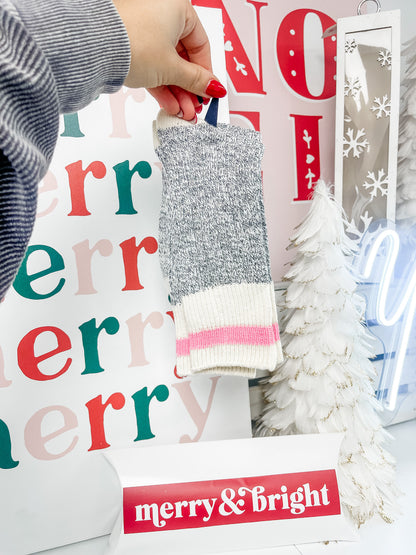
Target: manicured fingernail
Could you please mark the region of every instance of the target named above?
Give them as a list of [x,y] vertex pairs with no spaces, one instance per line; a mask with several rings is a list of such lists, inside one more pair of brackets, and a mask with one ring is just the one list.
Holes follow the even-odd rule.
[[205,105],[209,104],[210,100],[209,98],[204,98],[203,100],[203,104]]
[[198,120],[197,116],[196,114],[192,120],[190,120],[190,123],[195,124],[196,124]]
[[208,85],[205,92],[210,96],[216,98],[223,98],[227,93],[226,89],[224,87],[220,82],[215,80],[211,80],[208,84]]
[[199,114],[201,113],[203,108],[201,104],[200,106],[195,107],[195,111],[198,115]]
[[184,114],[182,110],[180,110],[176,115],[176,117],[181,118],[183,118]]

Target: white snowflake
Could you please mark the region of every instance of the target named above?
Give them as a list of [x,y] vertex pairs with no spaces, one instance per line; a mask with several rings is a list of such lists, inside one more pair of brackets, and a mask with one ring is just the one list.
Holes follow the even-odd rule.
[[376,178],[375,172],[368,171],[367,178],[368,182],[366,181],[363,185],[364,188],[370,190],[370,195],[371,199],[375,198],[380,190],[381,196],[387,196],[387,188],[389,183],[388,179],[388,175],[384,174],[384,169],[380,169]]
[[377,119],[381,118],[384,114],[385,117],[389,117],[391,112],[391,101],[389,100],[387,95],[383,95],[383,97],[381,101],[379,97],[375,97],[374,104],[371,108],[371,110],[376,113],[375,114]]
[[368,149],[369,143],[367,139],[365,139],[365,133],[364,128],[356,131],[356,135],[354,137],[354,129],[348,128],[346,135],[343,139],[344,148],[343,152],[343,156],[348,158],[351,151],[352,151],[353,157],[359,158],[362,153],[366,148]]
[[386,67],[391,70],[392,57],[391,52],[388,50],[380,50],[379,52],[379,56],[377,59],[382,67]]
[[350,77],[352,78],[347,78],[347,79],[344,85],[344,95],[347,96],[351,96],[356,97],[360,91],[361,89],[361,84],[359,78],[355,77]]
[[354,38],[350,40],[346,40],[345,45],[345,52],[348,53],[352,53],[355,49],[357,46],[356,40]]

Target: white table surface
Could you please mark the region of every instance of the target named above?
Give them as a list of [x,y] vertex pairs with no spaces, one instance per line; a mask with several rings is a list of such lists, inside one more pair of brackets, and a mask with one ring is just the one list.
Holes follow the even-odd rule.
[[[380,519],[375,518],[359,530],[360,541],[348,543],[344,542],[324,544],[315,544],[301,545],[245,552],[240,551],[221,555],[367,555],[375,553],[379,555],[411,555],[416,552],[415,543],[416,510],[414,503],[416,496],[416,419],[388,428],[395,441],[387,447],[397,460],[397,482],[401,491],[405,493],[400,500],[402,515],[392,524],[387,524]],[[108,541],[108,535],[103,537],[42,552],[42,555],[101,555],[105,554]]]

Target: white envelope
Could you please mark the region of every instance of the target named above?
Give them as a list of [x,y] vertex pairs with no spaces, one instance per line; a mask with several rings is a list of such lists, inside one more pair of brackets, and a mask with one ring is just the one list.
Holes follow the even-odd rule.
[[356,531],[342,512],[336,475],[339,448],[343,434],[314,434],[308,435],[260,438],[153,447],[137,450],[127,449],[109,452],[105,455],[117,472],[121,484],[120,501],[121,514],[111,538],[109,554],[128,555],[139,552],[166,555],[194,555],[239,550],[246,550],[331,540],[357,540]]

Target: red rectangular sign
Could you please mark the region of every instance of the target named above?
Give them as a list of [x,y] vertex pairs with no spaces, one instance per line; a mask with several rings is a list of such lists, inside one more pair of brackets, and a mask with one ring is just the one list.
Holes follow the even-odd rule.
[[157,531],[182,529],[287,519],[337,515],[341,513],[337,480],[335,470],[325,470],[243,478],[232,478],[228,479],[123,488],[124,533],[128,534]]

